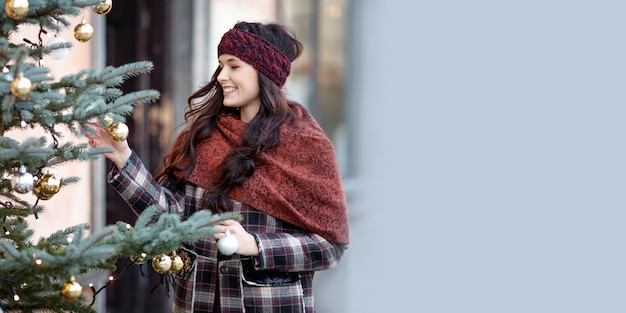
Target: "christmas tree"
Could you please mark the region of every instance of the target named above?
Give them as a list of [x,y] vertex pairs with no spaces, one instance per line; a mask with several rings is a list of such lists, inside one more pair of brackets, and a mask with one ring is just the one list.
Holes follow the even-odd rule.
[[[152,62],[142,61],[117,67],[107,67],[100,71],[88,69],[57,79],[43,63],[44,57],[61,58],[72,45],[59,37],[43,45],[42,36],[72,27],[77,41],[88,42],[94,32],[93,27],[84,21],[73,26],[67,17],[84,16],[86,10],[105,15],[112,7],[111,0],[9,0],[0,2],[4,9],[0,13],[0,142],[0,229],[0,312],[95,312],[90,303],[100,290],[90,285],[93,298],[85,296],[87,290],[74,279],[79,275],[96,270],[114,272],[116,259],[128,256],[136,265],[151,260],[155,270],[163,275],[188,267],[175,251],[184,243],[208,236],[214,231],[213,225],[220,220],[237,217],[229,214],[211,215],[209,211],[200,211],[183,221],[178,214],[162,213],[155,207],[150,207],[140,215],[134,225],[121,222],[96,230],[89,229],[89,225],[81,224],[57,231],[47,237],[35,238],[26,218],[40,214],[46,208],[41,204],[63,190],[65,186],[79,182],[78,177],[58,177],[50,170],[67,163],[99,158],[107,149],[95,149],[79,139],[85,131],[93,131],[93,122],[108,128],[114,140],[124,140],[129,133],[123,119],[138,105],[150,103],[159,98],[159,92],[152,90],[142,90],[124,94],[118,87],[128,78],[151,72]],[[22,38],[18,43],[10,40],[21,24],[39,27],[38,40]],[[22,139],[11,138],[10,134],[23,129],[39,129],[41,136]],[[26,194],[35,199],[34,203],[25,199]]]

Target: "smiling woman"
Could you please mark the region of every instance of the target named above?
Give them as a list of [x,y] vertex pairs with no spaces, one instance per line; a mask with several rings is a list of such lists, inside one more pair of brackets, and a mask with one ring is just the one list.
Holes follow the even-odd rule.
[[[208,83],[190,96],[186,116],[187,125],[163,159],[163,165],[153,178],[126,141],[116,143],[103,128],[92,138],[94,146],[111,148],[112,152],[105,155],[115,164],[109,175],[109,182],[137,213],[151,205],[157,205],[165,212],[178,212],[185,217],[199,210],[210,210],[214,213],[235,212],[242,216],[242,220],[228,220],[214,227],[218,230],[213,236],[186,246],[183,253],[193,260],[193,271],[176,276],[174,312],[283,312],[314,312],[312,280],[315,272],[337,266],[349,242],[346,202],[333,145],[315,120],[302,105],[286,99],[282,89],[290,72],[291,64],[302,52],[302,44],[282,25],[239,22],[224,35],[218,47],[219,66]],[[238,243],[230,246],[234,254],[217,244],[227,235]]]
[[230,54],[221,54],[219,58],[220,72],[217,79],[221,86],[224,98],[222,103],[227,107],[238,108],[240,111],[240,119],[245,122],[250,122],[256,115],[259,110],[260,105],[258,75],[258,71],[252,66],[238,58]]

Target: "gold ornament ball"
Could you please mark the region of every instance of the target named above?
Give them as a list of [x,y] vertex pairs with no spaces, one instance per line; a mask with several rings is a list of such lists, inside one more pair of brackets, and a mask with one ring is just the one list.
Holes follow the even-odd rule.
[[14,19],[21,19],[27,15],[29,8],[29,4],[28,0],[7,0],[5,4],[5,13],[10,17]]
[[130,258],[129,258],[133,263],[137,264],[141,264],[145,263],[146,259],[146,254],[144,253],[141,254],[136,256],[130,256]]
[[152,261],[152,265],[155,271],[159,273],[164,273],[169,270],[172,266],[172,260],[168,255],[162,254],[154,257]]
[[36,181],[33,192],[39,199],[44,200],[48,200],[60,190],[61,184],[61,180],[57,178],[54,174],[46,174]]
[[64,284],[62,288],[62,295],[66,298],[70,300],[75,300],[79,299],[82,293],[82,286],[75,280],[74,276],[71,276],[69,280],[65,283]]
[[20,98],[25,98],[29,93],[31,91],[32,85],[31,81],[28,78],[24,77],[23,73],[19,73],[17,78],[15,78],[12,82],[10,86],[10,90],[13,95]]
[[177,255],[175,255],[172,259],[172,264],[170,270],[172,272],[176,272],[180,271],[183,268],[184,264],[181,257]]
[[93,11],[98,14],[103,15],[109,13],[112,7],[112,0],[102,0],[101,2],[93,7]]
[[111,138],[119,142],[123,141],[127,138],[129,133],[129,129],[127,125],[125,123],[121,122],[116,122],[118,123],[113,123],[109,128],[109,133]]
[[85,42],[91,39],[93,35],[94,31],[92,26],[83,20],[83,21],[74,28],[74,36],[77,40],[81,42]]

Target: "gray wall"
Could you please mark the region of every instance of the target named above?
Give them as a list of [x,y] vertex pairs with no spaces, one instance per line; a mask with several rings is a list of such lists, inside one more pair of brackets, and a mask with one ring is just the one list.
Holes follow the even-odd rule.
[[626,98],[626,1],[441,1],[355,0],[352,86],[350,93],[353,120],[356,126],[359,176],[346,182],[353,192],[350,203],[352,246],[338,272],[337,288],[344,288],[345,300],[337,293],[338,312],[624,312],[626,288],[624,242],[626,171]]

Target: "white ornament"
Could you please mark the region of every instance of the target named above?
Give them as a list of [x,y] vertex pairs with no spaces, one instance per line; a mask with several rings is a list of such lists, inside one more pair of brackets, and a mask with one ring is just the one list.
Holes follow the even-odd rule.
[[[68,48],[57,48],[59,49],[52,50],[49,54],[50,57],[56,60],[60,60],[64,58],[68,54],[69,50]],[[66,42],[62,37],[56,36],[48,40],[47,44],[45,45],[49,46],[57,44],[66,43]]]
[[6,66],[2,68],[2,74],[4,75],[3,79],[8,82],[12,82],[14,80],[14,76],[10,72],[9,68],[7,68]]
[[11,185],[12,189],[16,192],[23,194],[27,193],[33,190],[34,186],[34,179],[33,175],[27,172],[25,165],[21,165],[19,169],[19,173],[18,173],[12,178]]
[[224,255],[230,255],[234,254],[237,249],[238,245],[238,242],[236,238],[229,233],[231,232],[227,229],[225,233],[225,236],[218,240],[217,247],[218,245],[218,250]]

